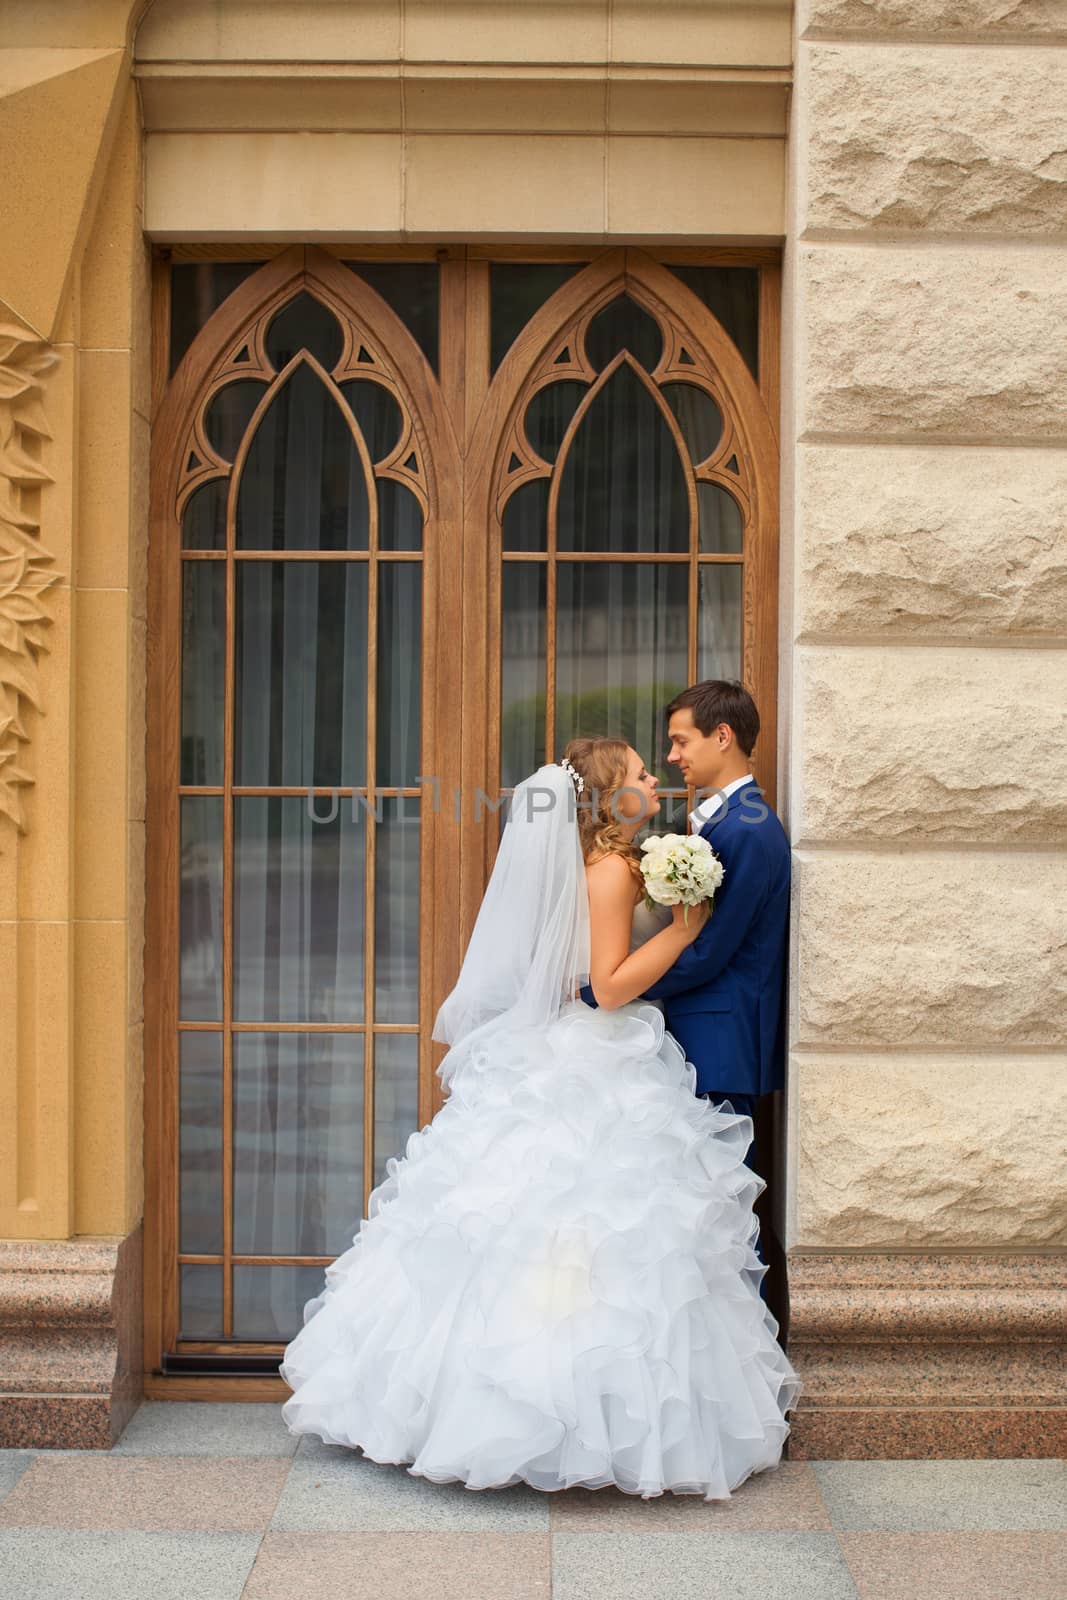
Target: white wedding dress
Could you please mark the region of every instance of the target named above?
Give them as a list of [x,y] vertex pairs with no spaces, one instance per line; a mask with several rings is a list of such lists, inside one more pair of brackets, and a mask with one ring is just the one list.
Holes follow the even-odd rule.
[[[750,1475],[778,1463],[799,1384],[761,1294],[753,1202],[764,1184],[744,1163],[751,1121],[695,1097],[696,1075],[653,1004],[638,1001],[609,1012],[564,998],[549,1021],[508,1020],[453,1065],[450,1096],[429,1126],[409,1137],[404,1156],[391,1159],[352,1245],[326,1269],[324,1291],[304,1307],[304,1324],[287,1348],[279,1371],[293,1391],[281,1410],[290,1433],[310,1433],[431,1480],[481,1489],[525,1482],[541,1490],[610,1485],[645,1498],[671,1491],[724,1499]],[[662,927],[660,916],[637,909],[633,946]]]

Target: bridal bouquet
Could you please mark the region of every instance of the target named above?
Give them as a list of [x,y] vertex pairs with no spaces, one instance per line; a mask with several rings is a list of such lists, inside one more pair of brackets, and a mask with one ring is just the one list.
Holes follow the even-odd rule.
[[706,840],[696,835],[690,836],[668,833],[648,837],[642,844],[641,868],[646,888],[645,901],[650,909],[655,904],[667,906],[682,904],[687,908],[685,916],[688,921],[688,907],[713,898],[724,877],[724,866]]

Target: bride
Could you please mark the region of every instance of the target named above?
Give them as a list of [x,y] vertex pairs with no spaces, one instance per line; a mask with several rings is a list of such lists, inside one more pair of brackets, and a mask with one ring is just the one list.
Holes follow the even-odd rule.
[[[451,1046],[437,1071],[450,1096],[430,1124],[409,1137],[404,1156],[390,1159],[351,1246],[332,1263],[278,1369],[292,1391],[281,1410],[290,1433],[315,1435],[431,1480],[482,1489],[525,1482],[540,1490],[610,1486],[646,1498],[670,1491],[720,1499],[779,1460],[799,1382],[776,1338],[777,1324],[761,1297],[753,1202],[765,1184],[744,1162],[752,1120],[695,1096],[696,1075],[654,1004],[640,999],[702,927],[708,907],[649,913],[642,903],[635,834],[660,808],[655,779],[623,740],[572,740],[562,763],[543,766],[519,786],[457,983],[438,1014],[433,1035]],[[577,997],[589,982],[597,1008]]]

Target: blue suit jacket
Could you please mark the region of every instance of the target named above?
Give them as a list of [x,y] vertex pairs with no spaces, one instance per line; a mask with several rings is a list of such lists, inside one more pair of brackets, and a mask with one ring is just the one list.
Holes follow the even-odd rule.
[[[722,861],[726,872],[707,925],[664,975],[645,992],[647,998],[663,1001],[666,1023],[697,1070],[697,1092],[735,1093],[760,1096],[783,1086],[785,1043],[785,994],[791,865],[789,844],[779,819],[762,798],[758,785],[754,783],[732,793],[700,830]],[[582,995],[592,1003],[591,990]]]

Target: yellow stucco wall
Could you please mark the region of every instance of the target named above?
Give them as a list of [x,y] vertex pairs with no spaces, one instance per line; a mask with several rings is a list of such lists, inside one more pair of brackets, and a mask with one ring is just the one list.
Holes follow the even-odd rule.
[[0,996],[0,1238],[125,1234],[142,1215],[144,712],[149,350],[147,237],[319,238],[775,239],[782,236],[790,32],[788,5],[670,0],[449,0],[347,0],[347,4],[146,0],[6,0],[0,60],[0,135],[6,174],[0,207]]

